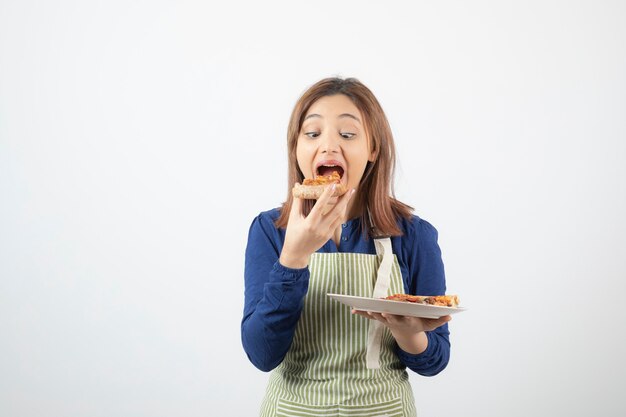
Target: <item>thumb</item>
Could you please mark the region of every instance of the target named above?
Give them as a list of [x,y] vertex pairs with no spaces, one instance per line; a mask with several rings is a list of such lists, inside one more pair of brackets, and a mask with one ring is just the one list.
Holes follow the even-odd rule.
[[443,316],[438,319],[439,325],[440,326],[444,325],[446,323],[451,321],[452,319],[453,318],[449,315],[445,315],[447,316]]
[[292,203],[290,213],[290,219],[293,218],[298,218],[302,216],[302,199],[294,197],[292,197]]

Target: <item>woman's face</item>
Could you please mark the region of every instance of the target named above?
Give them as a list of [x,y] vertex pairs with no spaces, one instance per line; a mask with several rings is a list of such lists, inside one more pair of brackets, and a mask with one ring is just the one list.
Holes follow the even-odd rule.
[[357,108],[349,98],[341,93],[335,95],[322,97],[312,104],[305,116],[298,138],[296,152],[298,166],[306,178],[312,178],[316,175],[328,175],[335,171],[341,176],[341,181],[349,189],[357,189],[368,161],[374,161],[374,154],[371,150],[370,139],[366,134],[363,117]]

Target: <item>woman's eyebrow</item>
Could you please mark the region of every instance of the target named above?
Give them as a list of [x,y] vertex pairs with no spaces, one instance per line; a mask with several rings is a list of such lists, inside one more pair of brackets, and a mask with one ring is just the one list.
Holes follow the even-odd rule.
[[[350,118],[355,120],[360,123],[361,123],[360,119],[354,115],[349,113],[343,113],[338,116],[338,118]],[[321,115],[314,113],[306,116],[304,120],[307,120],[314,117],[320,118],[324,118]]]
[[339,114],[338,118],[351,118],[355,120],[360,123],[362,123],[361,122],[358,117],[355,116],[349,113],[344,113],[340,115]]

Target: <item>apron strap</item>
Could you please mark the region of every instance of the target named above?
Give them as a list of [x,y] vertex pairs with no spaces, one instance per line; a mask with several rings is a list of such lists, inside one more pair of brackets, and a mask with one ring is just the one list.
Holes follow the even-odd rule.
[[[393,255],[390,237],[379,239],[374,239],[377,255],[382,256],[382,260],[378,269],[377,278],[372,295],[373,298],[382,298],[386,297],[390,282],[391,271],[393,263]],[[366,356],[366,365],[368,369],[380,369],[379,361],[383,331],[385,326],[380,322],[376,320],[370,320],[368,335],[368,340]]]

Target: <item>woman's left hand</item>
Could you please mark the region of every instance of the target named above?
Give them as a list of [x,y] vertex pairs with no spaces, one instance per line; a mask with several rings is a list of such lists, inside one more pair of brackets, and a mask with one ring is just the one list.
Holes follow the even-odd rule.
[[425,332],[431,331],[443,325],[451,320],[451,316],[447,315],[436,319],[431,319],[408,316],[404,316],[387,313],[381,313],[356,310],[352,310],[352,313],[362,316],[366,318],[376,320],[387,326],[399,345],[404,351],[417,354],[422,352],[427,349],[428,341]]

